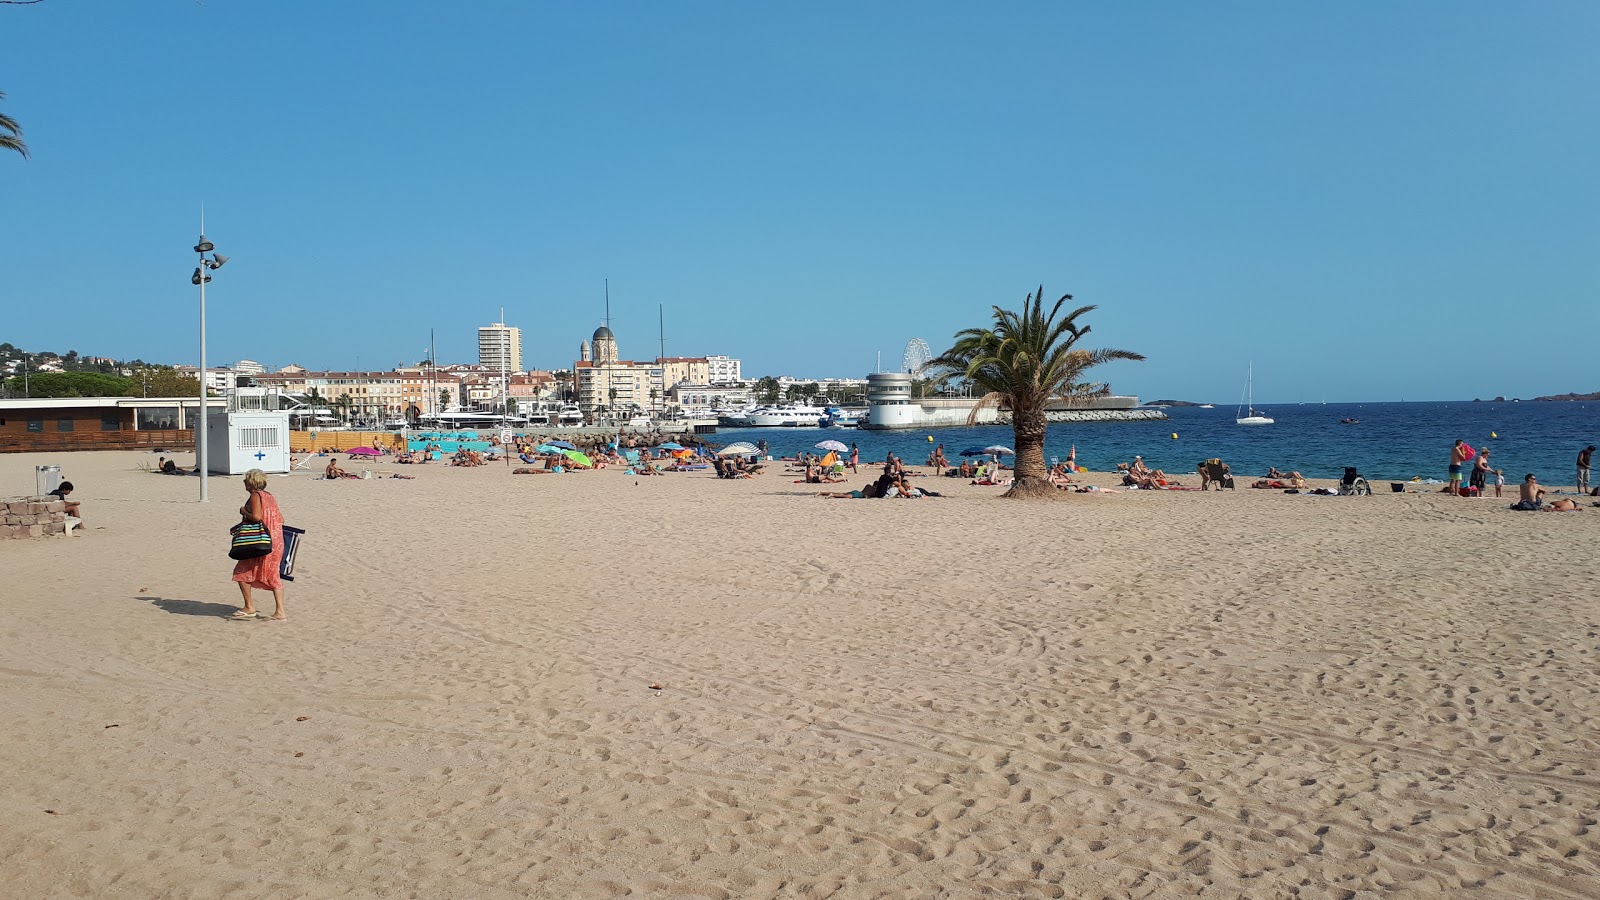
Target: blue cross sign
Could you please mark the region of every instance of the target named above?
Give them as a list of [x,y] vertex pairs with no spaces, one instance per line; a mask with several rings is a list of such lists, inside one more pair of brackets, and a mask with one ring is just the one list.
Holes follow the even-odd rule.
[[257,461],[264,460],[265,456],[264,452],[257,451],[259,452],[254,456],[259,460]]

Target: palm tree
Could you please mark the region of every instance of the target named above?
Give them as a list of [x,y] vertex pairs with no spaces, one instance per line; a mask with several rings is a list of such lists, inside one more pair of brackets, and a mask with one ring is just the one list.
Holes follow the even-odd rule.
[[1052,401],[1064,400],[1070,405],[1109,393],[1109,385],[1081,382],[1085,371],[1113,360],[1143,360],[1143,355],[1123,350],[1088,350],[1075,348],[1076,342],[1090,331],[1089,325],[1079,326],[1076,319],[1097,307],[1085,305],[1058,319],[1061,307],[1073,297],[1067,293],[1057,300],[1048,316],[1042,310],[1042,288],[1027,297],[1021,314],[993,306],[994,327],[964,329],[956,334],[954,345],[929,364],[946,379],[962,377],[985,392],[969,416],[968,424],[975,424],[980,409],[1003,404],[1011,409],[1016,454],[1014,483],[1004,497],[1017,498],[1059,495],[1048,478],[1043,452],[1047,424],[1045,410]]
[[[22,130],[14,119],[0,112],[0,148],[13,150],[25,158],[29,158],[30,154],[26,144],[21,138]],[[6,97],[5,93],[0,90],[0,101]]]

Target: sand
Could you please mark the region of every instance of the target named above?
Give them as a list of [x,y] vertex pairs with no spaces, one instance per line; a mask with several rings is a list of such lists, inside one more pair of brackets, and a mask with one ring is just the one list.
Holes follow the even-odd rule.
[[503,468],[365,467],[416,474],[416,481],[271,479],[288,523],[308,530],[285,622],[236,622],[225,534],[244,495],[239,478],[213,478],[211,504],[196,504],[197,481],[141,473],[147,454],[0,455],[0,494],[26,491],[36,463],[61,463],[85,502],[86,534],[66,539],[0,542],[0,769],[0,894],[10,897],[964,897],[1373,896],[1592,897],[1600,895],[1600,592],[1596,592],[1600,508],[1575,514],[1511,513],[1498,501],[1384,493],[1368,498],[1295,497],[1276,492],[1116,494],[1025,505],[993,500],[996,490],[939,480],[952,496],[926,501],[826,501],[784,476],[731,483],[700,474],[637,479],[613,470],[572,476],[512,477]]

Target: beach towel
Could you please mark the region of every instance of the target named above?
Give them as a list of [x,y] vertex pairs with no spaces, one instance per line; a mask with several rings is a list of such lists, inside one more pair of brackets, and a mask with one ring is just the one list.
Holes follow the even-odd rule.
[[1536,500],[1521,500],[1509,506],[1510,510],[1523,511],[1539,511],[1542,505],[1542,501]]

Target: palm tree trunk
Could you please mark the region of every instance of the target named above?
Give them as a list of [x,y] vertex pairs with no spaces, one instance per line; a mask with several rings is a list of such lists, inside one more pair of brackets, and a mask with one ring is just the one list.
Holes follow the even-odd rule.
[[1014,448],[1016,452],[1013,485],[1003,496],[1010,498],[1034,498],[1042,496],[1059,496],[1059,491],[1049,480],[1044,458],[1044,445],[1047,423],[1043,409],[1022,411],[1013,411]]

